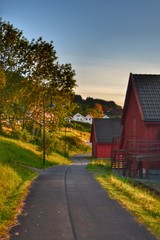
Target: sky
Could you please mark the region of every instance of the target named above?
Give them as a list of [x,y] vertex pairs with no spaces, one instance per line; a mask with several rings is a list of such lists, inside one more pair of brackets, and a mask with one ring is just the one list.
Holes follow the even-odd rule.
[[112,100],[123,107],[129,76],[130,73],[144,74],[160,74],[160,0],[44,0],[29,0],[25,1],[19,0],[0,0],[0,16],[3,21],[9,21],[16,28],[23,31],[23,34],[28,40],[37,39],[41,37],[48,42],[53,41],[59,64],[71,63],[72,67],[76,73],[76,81],[78,86],[75,90],[76,94],[80,94],[83,98],[90,97],[103,99],[108,101]]

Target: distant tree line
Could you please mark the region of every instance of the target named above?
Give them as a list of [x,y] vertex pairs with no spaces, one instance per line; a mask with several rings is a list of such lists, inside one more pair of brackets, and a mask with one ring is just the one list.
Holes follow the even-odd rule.
[[88,97],[85,99],[83,99],[81,95],[75,95],[74,98],[74,102],[76,105],[74,112],[79,112],[84,115],[89,114],[89,113],[93,115],[93,117],[101,117],[105,114],[111,117],[117,116],[115,117],[120,117],[122,113],[122,108],[113,101],[108,101],[101,99],[96,98]]

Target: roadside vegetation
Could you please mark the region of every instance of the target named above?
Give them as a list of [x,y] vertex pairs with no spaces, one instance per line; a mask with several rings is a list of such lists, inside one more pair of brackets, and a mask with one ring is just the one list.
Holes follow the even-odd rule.
[[65,157],[57,154],[58,153],[54,153],[47,159],[45,167],[44,165],[43,167],[41,153],[37,150],[36,146],[28,143],[25,143],[19,140],[15,140],[7,138],[0,137],[0,174],[1,172],[0,181],[0,210],[1,208],[0,215],[0,239],[7,239],[7,231],[9,226],[12,225],[15,220],[17,213],[21,210],[23,200],[28,192],[29,187],[31,183],[38,175],[38,171],[34,171],[39,169],[57,164],[66,164],[70,163],[70,159]]
[[[20,138],[21,140],[11,138],[11,134],[8,134],[8,137],[0,136],[0,174],[1,172],[0,181],[0,239],[7,239],[7,232],[10,226],[16,221],[16,217],[19,212],[23,206],[23,201],[26,196],[27,195],[32,182],[38,175],[40,171],[47,167],[56,165],[61,164],[71,164],[70,155],[83,152],[90,151],[90,149],[86,146],[84,144],[77,134],[73,133],[69,131],[65,132],[62,131],[54,133],[54,140],[52,144],[50,142],[50,150],[49,155],[47,151],[45,167],[43,164],[42,157],[42,150],[40,145],[34,143],[26,142],[22,136],[20,137],[17,133],[17,138]],[[7,135],[7,131],[5,131],[5,135]]]
[[136,216],[138,222],[145,224],[150,231],[160,240],[160,194],[152,190],[143,184],[139,182],[129,178],[120,177],[112,173],[110,164],[110,160],[94,160],[94,158],[87,167],[89,170],[95,172],[95,177],[105,190],[106,190],[110,197],[117,200],[126,208],[133,214]]

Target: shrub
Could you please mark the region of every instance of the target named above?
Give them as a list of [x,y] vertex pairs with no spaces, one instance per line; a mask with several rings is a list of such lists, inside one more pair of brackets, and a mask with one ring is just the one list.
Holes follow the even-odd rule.
[[25,142],[32,142],[33,140],[33,138],[31,134],[25,129],[19,128],[21,127],[18,127],[14,128],[11,134],[11,137]]

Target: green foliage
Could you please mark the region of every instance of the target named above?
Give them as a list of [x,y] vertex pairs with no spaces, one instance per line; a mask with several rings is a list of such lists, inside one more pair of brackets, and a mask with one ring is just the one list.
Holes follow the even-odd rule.
[[[45,135],[45,150],[47,155],[49,155],[53,152],[55,151],[56,153],[55,142],[53,136],[53,134],[50,134],[48,131]],[[38,150],[41,152],[43,152],[44,145],[43,138],[42,138],[40,142],[39,140]]]
[[[43,118],[44,108],[45,108],[46,113],[50,115],[46,126],[52,130],[57,128],[63,125],[64,120],[70,113],[74,107],[72,103],[74,92],[74,88],[76,87],[75,72],[72,68],[71,64],[64,64],[60,65],[57,61],[56,51],[55,50],[52,41],[48,43],[40,37],[36,40],[34,39],[30,42],[23,36],[23,32],[15,28],[11,23],[0,20],[0,52],[1,50],[0,59],[0,84],[1,96],[3,96],[3,100],[1,99],[1,106],[3,115],[8,124],[12,124],[14,126],[18,120],[27,119],[23,122],[26,126],[30,120],[33,125],[33,133],[35,132],[34,127],[38,122],[40,126]],[[56,107],[51,111],[48,107],[52,96]],[[6,83],[4,84],[4,73],[6,76]],[[3,128],[1,126],[3,122],[0,120],[0,128]],[[26,118],[29,111],[30,117]]]
[[30,143],[33,142],[33,136],[25,129],[20,128],[22,127],[15,127],[12,131],[11,136],[12,138],[20,140],[26,142]]
[[73,121],[75,122],[71,122],[73,123],[71,124],[73,129],[80,130],[78,131],[86,132],[90,133],[91,131],[91,124],[87,123],[79,122]]
[[13,27],[13,25],[9,23],[4,21],[4,23],[1,18],[0,21],[0,53],[1,51],[0,58],[0,64],[5,71],[7,71],[6,70],[15,72],[24,73],[25,72],[26,64],[26,59],[28,47],[28,42],[23,36],[23,32]]
[[0,64],[0,131],[2,131],[2,115],[4,108],[3,109],[4,101],[3,90],[6,84],[6,76],[2,67],[1,66]]
[[[46,135],[46,146],[45,144],[46,153],[48,156],[53,153],[57,153],[61,155],[65,155],[69,156],[75,153],[87,152],[91,151],[90,147],[86,146],[82,140],[77,136],[73,136],[75,135],[68,136],[69,132],[62,132],[62,134],[61,134],[54,132],[50,132],[52,133],[47,132]],[[38,150],[42,152],[43,152],[43,141],[41,141],[38,147]]]
[[75,136],[65,136],[67,137],[63,137],[64,143],[66,140],[66,148],[69,155],[73,154],[74,153],[86,153],[91,151],[90,147],[89,147],[86,145],[84,143],[79,137]]
[[2,67],[0,65],[0,91],[5,87],[6,83],[6,76],[4,71]]

